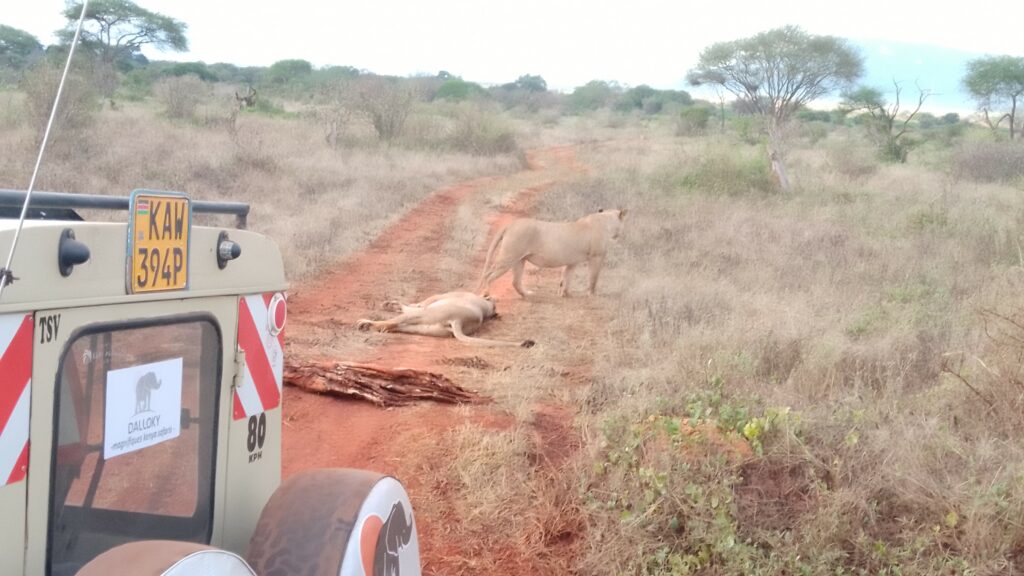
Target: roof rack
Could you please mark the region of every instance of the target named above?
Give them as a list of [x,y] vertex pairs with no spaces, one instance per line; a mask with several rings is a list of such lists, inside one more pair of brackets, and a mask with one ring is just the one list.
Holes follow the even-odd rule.
[[[30,208],[70,208],[129,211],[130,207],[130,197],[55,192],[33,191]],[[235,202],[191,201],[192,213],[234,215],[236,219],[236,228],[245,230],[250,207],[247,203]],[[0,206],[23,206],[27,192],[20,190],[0,189]]]

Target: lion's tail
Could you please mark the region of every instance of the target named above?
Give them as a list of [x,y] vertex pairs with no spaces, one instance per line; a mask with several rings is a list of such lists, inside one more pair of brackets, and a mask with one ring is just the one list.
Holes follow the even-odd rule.
[[493,257],[507,230],[507,226],[500,230],[491,243],[488,250],[479,283],[477,289],[477,293],[485,295],[488,288],[487,283],[487,276],[493,262]]

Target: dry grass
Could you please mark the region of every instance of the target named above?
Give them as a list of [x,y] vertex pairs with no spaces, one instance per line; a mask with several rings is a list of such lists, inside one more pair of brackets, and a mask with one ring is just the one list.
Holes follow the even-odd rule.
[[[185,191],[198,200],[231,200],[251,203],[250,228],[275,238],[282,249],[289,277],[294,280],[309,276],[324,265],[363,247],[380,229],[435,189],[483,174],[498,174],[519,169],[522,161],[516,153],[483,156],[432,149],[381,148],[375,144],[333,149],[323,140],[321,128],[310,120],[294,117],[269,117],[247,114],[234,118],[227,103],[216,101],[205,103],[196,114],[203,120],[190,124],[163,119],[151,103],[127,104],[117,111],[103,110],[89,133],[77,133],[71,145],[57,149],[46,159],[38,189],[123,195],[138,187]],[[22,126],[0,132],[0,187],[23,188],[32,168],[34,127]],[[18,105],[5,95],[0,108]]]
[[578,499],[573,474],[555,473],[544,467],[537,467],[541,442],[528,425],[518,425],[506,431],[486,430],[469,424],[450,433],[445,443],[460,456],[446,468],[439,470],[434,481],[453,493],[451,514],[458,520],[452,523],[445,563],[459,574],[565,574],[571,570],[573,559],[561,546],[571,543],[581,531]]
[[[750,498],[778,500],[769,489],[742,489],[750,479],[732,469],[714,468],[714,454],[697,466],[653,452],[618,476],[590,475],[591,488],[624,495],[650,484],[650,474],[687,475],[687,483],[731,494],[733,510],[718,521],[704,522],[696,511],[682,519],[704,527],[674,534],[648,524],[639,533],[618,517],[644,501],[643,490],[629,503],[591,509],[586,573],[765,573],[818,571],[924,574],[972,569],[981,575],[1021,571],[1024,527],[1019,521],[1024,499],[1024,452],[1006,431],[1020,429],[1020,387],[1006,372],[1020,364],[1020,351],[1005,334],[1000,354],[987,342],[979,309],[1016,310],[1023,303],[1011,279],[1020,278],[1023,200],[1013,188],[959,182],[919,165],[883,166],[874,171],[831,171],[822,151],[794,150],[797,195],[749,193],[742,171],[732,173],[740,190],[690,186],[688,179],[707,162],[708,141],[614,143],[590,148],[584,162],[604,168],[587,183],[559,188],[544,197],[543,214],[561,218],[597,203],[619,202],[631,209],[624,245],[604,276],[606,289],[617,296],[610,340],[598,353],[597,379],[581,405],[589,415],[588,463],[604,462],[634,436],[598,432],[614,421],[635,427],[657,415],[693,417],[695,405],[706,407],[699,415],[734,430],[749,422],[769,430],[757,438],[765,453],[745,470],[794,483],[785,504],[798,520],[766,527],[739,512],[767,506]],[[1001,362],[986,373],[976,362],[970,370],[984,399],[941,370],[950,353]],[[687,509],[676,498],[647,515],[665,521]],[[792,410],[781,421],[772,407]],[[668,493],[686,492],[686,486],[676,484]]]

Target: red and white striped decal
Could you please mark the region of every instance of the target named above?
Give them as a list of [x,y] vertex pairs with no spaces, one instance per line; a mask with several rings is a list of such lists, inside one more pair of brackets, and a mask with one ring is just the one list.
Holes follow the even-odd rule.
[[30,387],[32,368],[33,318],[31,314],[0,315],[0,482],[2,486],[23,480],[27,475],[30,411]]
[[282,331],[275,336],[271,335],[270,328],[269,307],[274,294],[268,293],[241,297],[239,301],[238,344],[245,354],[245,372],[241,385],[236,388],[233,406],[233,419],[240,420],[280,406],[282,389],[284,332]]

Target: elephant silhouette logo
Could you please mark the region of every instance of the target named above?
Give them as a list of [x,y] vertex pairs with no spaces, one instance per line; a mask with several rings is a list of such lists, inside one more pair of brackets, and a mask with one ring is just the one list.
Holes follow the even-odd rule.
[[413,530],[413,523],[411,518],[407,518],[403,503],[398,501],[393,506],[387,519],[383,524],[377,543],[374,557],[374,576],[400,576],[399,556],[401,549],[408,545],[411,539]]
[[135,415],[145,412],[151,411],[151,396],[153,390],[159,389],[162,383],[157,377],[155,373],[151,371],[143,375],[138,381],[136,385],[136,396]]
[[393,505],[387,519],[382,521],[380,516],[372,514],[367,517],[361,532],[363,572],[368,576],[400,576],[401,572],[400,556],[403,549],[409,545],[412,539],[414,525],[412,517],[407,515],[402,501],[397,501]]

